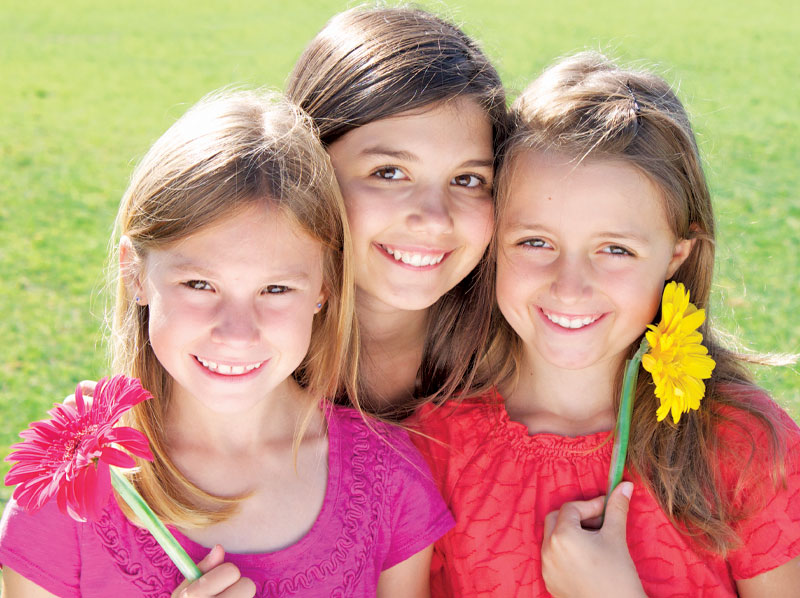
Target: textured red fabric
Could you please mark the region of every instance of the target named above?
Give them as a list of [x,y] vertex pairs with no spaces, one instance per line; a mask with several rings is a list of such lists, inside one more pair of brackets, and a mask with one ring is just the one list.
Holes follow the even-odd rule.
[[[427,436],[411,435],[429,463],[444,498],[456,519],[456,526],[436,543],[432,573],[433,598],[491,596],[520,598],[549,596],[541,577],[540,553],[545,515],[568,501],[589,499],[605,493],[612,446],[607,432],[575,438],[546,434],[529,435],[526,427],[510,420],[496,392],[481,398],[421,410],[415,425]],[[700,551],[693,542],[673,527],[650,493],[636,484],[630,505],[627,533],[628,547],[648,596],[736,596],[735,579],[745,579],[779,566],[800,554],[800,431],[787,415],[780,412],[788,430],[787,488],[775,488],[766,475],[733,492],[744,509],[756,499],[758,505],[738,530],[745,544],[725,559]],[[757,471],[766,471],[770,457],[768,440],[745,414],[731,413],[730,417],[744,426],[731,425],[721,432],[747,455],[765,462]],[[752,400],[773,403],[764,394],[754,394]],[[722,464],[723,475],[732,480],[732,469]],[[625,479],[634,481],[626,471]]]

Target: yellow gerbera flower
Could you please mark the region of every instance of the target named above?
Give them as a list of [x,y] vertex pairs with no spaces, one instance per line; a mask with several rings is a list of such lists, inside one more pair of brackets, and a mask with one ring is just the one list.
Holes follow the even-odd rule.
[[660,400],[660,406],[657,412],[657,420],[662,421],[669,412],[677,424],[682,414],[692,409],[698,409],[705,392],[704,379],[709,379],[716,364],[702,344],[702,334],[696,330],[705,321],[705,312],[689,302],[689,293],[682,283],[673,282],[666,285],[662,299],[662,320],[657,326],[649,325],[646,337],[650,349],[642,358],[642,367],[651,374],[656,387],[655,394]]

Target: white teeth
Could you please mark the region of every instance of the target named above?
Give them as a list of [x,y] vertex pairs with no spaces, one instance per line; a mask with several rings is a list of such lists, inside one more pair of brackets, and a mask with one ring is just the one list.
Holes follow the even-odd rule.
[[263,361],[252,364],[232,366],[231,365],[221,364],[197,357],[198,361],[206,368],[213,372],[225,375],[240,375],[253,370],[259,367],[264,363]]
[[446,254],[444,253],[437,255],[409,253],[383,246],[387,253],[393,256],[396,261],[401,261],[406,264],[416,267],[422,267],[430,265],[434,265],[440,263]]
[[565,328],[574,329],[579,329],[592,323],[597,320],[600,316],[588,316],[576,318],[568,318],[565,316],[560,316],[543,312],[549,320]]

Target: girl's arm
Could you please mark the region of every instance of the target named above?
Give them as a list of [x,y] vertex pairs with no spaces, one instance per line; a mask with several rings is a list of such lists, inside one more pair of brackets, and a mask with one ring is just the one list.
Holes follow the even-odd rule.
[[7,567],[3,567],[2,572],[2,584],[0,594],[5,598],[59,598],[55,595],[50,593],[38,585],[19,574],[15,571]]
[[736,584],[740,598],[766,598],[776,596],[791,598],[800,598],[800,556],[792,560],[776,568],[749,579],[737,580]]
[[542,550],[542,575],[548,590],[555,598],[574,596],[588,597],[593,596],[602,597],[609,596],[637,598],[647,598],[628,550],[626,539],[626,525],[629,501],[634,486],[629,482],[622,482],[612,493],[609,500],[603,525],[599,530],[583,529],[581,523],[599,518],[603,511],[604,496],[591,500],[566,503],[557,511],[548,514],[545,520]]
[[433,552],[433,545],[431,545],[416,554],[381,573],[379,579],[376,598],[429,598],[430,594],[429,586],[430,570],[430,565]]

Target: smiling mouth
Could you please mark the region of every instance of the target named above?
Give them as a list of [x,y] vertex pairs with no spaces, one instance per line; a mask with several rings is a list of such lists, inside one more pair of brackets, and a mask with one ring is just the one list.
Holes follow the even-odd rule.
[[423,267],[437,265],[444,259],[449,252],[444,252],[432,254],[430,253],[419,253],[408,251],[399,250],[379,243],[379,247],[396,260],[413,267]]
[[602,315],[572,316],[572,317],[548,312],[543,309],[540,310],[549,321],[563,328],[570,329],[579,329],[587,326],[593,323],[599,319]]
[[204,367],[210,371],[217,374],[232,376],[242,375],[257,369],[263,365],[266,361],[254,362],[256,363],[236,365],[223,364],[195,356],[195,359]]

